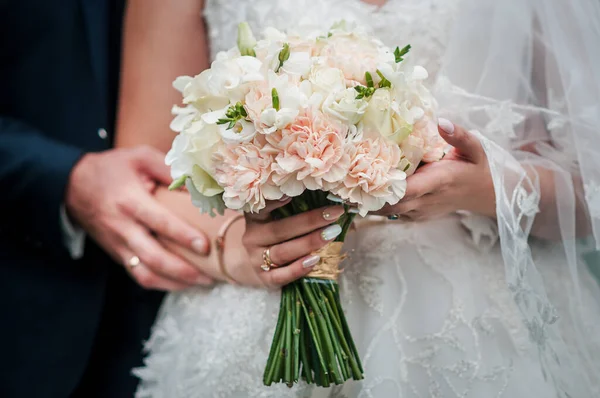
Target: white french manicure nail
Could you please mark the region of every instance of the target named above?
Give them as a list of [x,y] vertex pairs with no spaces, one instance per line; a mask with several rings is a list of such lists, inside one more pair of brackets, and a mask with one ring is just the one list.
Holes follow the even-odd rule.
[[439,126],[446,134],[451,135],[454,133],[454,124],[450,121],[447,119],[443,118],[439,118],[438,120],[438,124]]
[[348,213],[357,214],[361,213],[359,209],[355,207],[351,207],[350,209],[349,207]]
[[340,235],[342,231],[342,230],[341,226],[337,224],[333,224],[325,229],[321,232],[322,239],[325,241],[330,241],[334,239]]
[[207,250],[207,245],[205,240],[201,238],[197,238],[192,241],[191,246],[194,251],[200,254],[206,254]]
[[316,265],[320,262],[321,258],[317,255],[313,255],[313,256],[308,257],[303,260],[302,263],[303,268],[308,268],[312,267]]

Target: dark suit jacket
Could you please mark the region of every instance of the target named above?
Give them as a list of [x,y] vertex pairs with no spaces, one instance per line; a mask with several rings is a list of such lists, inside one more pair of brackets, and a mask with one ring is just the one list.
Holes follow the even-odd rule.
[[85,257],[77,261],[72,260],[64,245],[59,213],[71,168],[85,152],[110,149],[117,85],[120,27],[123,5],[115,1],[91,0],[66,0],[59,2],[36,0],[0,0],[0,353],[0,397],[65,397],[82,390],[82,383],[93,384],[99,376],[108,384],[125,374],[127,385],[114,388],[129,397],[135,381],[128,375],[129,368],[139,362],[140,341],[147,335],[159,298],[145,293],[130,281],[121,267],[114,264],[90,241],[86,242]]

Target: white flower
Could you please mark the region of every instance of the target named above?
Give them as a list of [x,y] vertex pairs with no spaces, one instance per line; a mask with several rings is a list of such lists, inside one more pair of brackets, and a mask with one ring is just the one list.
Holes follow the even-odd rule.
[[206,171],[212,173],[212,155],[217,144],[221,141],[218,130],[216,126],[207,124],[200,120],[193,122],[176,137],[173,142],[172,147],[167,154],[164,162],[171,167],[171,175],[174,180],[179,178],[184,175],[192,176],[193,166],[197,165]]
[[[306,87],[298,86],[285,75],[278,76],[270,70],[267,84],[261,82],[255,85],[245,97],[245,108],[248,114],[250,120],[252,120],[258,132],[264,134],[270,134],[277,130],[287,127],[295,118],[308,100],[306,93]],[[273,92],[277,93],[278,109],[275,110]]]
[[343,73],[340,69],[334,68],[324,65],[314,65],[310,71],[308,80],[312,83],[313,91],[323,93],[324,96],[341,91],[346,90],[345,78]]
[[227,124],[219,125],[219,130],[222,138],[225,143],[230,144],[237,144],[251,141],[253,139],[257,132],[254,124],[245,120],[240,120],[232,127],[234,128],[229,129]]
[[288,108],[284,108],[277,111],[273,108],[269,108],[261,113],[260,118],[260,123],[266,127],[262,129],[262,134],[270,134],[280,129],[287,127],[294,120],[300,111]]
[[[185,76],[177,77],[172,86],[183,94],[183,103],[193,106],[200,113],[206,112],[226,106],[229,102],[225,92],[220,88],[211,87],[208,83],[211,78],[212,74],[211,70],[206,70],[194,77]],[[174,114],[182,114],[179,110],[174,109]],[[188,114],[190,109],[188,109]]]
[[362,127],[366,138],[374,138],[377,136],[382,136],[391,141],[399,145],[412,131],[414,122],[421,118],[424,114],[422,109],[417,107],[408,108],[406,103],[398,104],[392,97],[392,91],[387,88],[380,88],[375,91],[370,100],[362,120]]
[[206,196],[202,194],[195,188],[194,184],[191,179],[186,179],[186,189],[190,192],[192,203],[195,207],[199,208],[202,213],[208,213],[211,217],[215,217],[217,213],[223,216],[225,209],[225,204],[222,197],[222,194],[211,196]]
[[230,101],[234,103],[242,100],[250,88],[247,83],[264,80],[264,76],[261,72],[262,62],[255,57],[247,56],[241,56],[236,58],[221,61],[217,60],[212,63],[210,71],[211,71],[210,78],[207,83],[210,90],[215,91],[221,90],[225,92]]
[[289,58],[282,64],[281,70],[286,73],[293,75],[298,75],[303,77],[307,76],[311,68],[312,62],[310,54],[307,52],[291,52]]
[[365,99],[356,99],[357,93],[353,88],[349,88],[344,91],[330,94],[325,100],[322,106],[324,112],[331,115],[348,124],[353,125],[359,122],[367,109],[368,103]]

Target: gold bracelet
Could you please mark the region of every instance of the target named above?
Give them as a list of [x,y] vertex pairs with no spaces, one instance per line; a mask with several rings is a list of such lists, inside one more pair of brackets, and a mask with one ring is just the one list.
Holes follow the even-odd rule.
[[226,234],[231,226],[237,221],[244,218],[244,216],[240,214],[230,218],[221,226],[216,239],[215,244],[217,252],[218,262],[220,272],[225,276],[229,283],[233,284],[237,284],[236,280],[228,273],[225,267],[224,257],[225,247],[225,238]]

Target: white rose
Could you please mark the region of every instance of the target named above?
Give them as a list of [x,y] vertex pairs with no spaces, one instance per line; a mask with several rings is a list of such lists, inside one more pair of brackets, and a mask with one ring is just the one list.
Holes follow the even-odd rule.
[[379,135],[399,145],[405,140],[412,131],[414,122],[423,116],[423,110],[417,107],[408,108],[406,103],[399,104],[393,99],[391,90],[387,88],[376,89],[370,100],[362,120],[362,127],[366,138],[375,138]]
[[322,93],[326,96],[332,93],[345,90],[346,88],[344,74],[340,69],[330,67],[323,65],[314,65],[310,71],[308,80],[312,83],[313,91],[317,91]]
[[188,176],[193,180],[197,190],[202,194],[206,196],[213,196],[223,191],[218,185],[213,177],[214,172],[212,158],[217,145],[221,140],[218,129],[215,125],[207,124],[200,120],[196,120],[189,125],[174,139],[172,146],[165,159],[165,163],[171,167],[171,175],[174,180],[179,179],[184,176]]
[[322,106],[323,112],[331,115],[348,124],[353,125],[359,122],[367,109],[368,103],[365,99],[355,99],[358,93],[353,88],[349,88],[340,92],[330,94],[325,100]]

